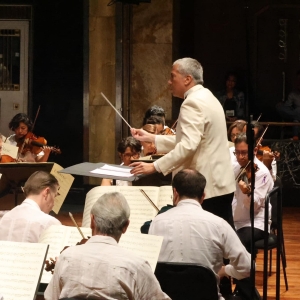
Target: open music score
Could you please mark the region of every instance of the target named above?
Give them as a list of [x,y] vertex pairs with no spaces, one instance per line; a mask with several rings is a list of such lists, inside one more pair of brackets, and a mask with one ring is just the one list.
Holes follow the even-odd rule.
[[1,263],[0,274],[0,294],[6,300],[30,300],[34,299],[38,288],[48,248],[48,245],[44,244],[1,241],[0,242],[0,259]]
[[87,193],[84,208],[82,226],[85,227],[90,227],[90,215],[91,209],[93,205],[99,198],[99,197],[105,193],[118,192],[122,193],[126,199],[129,205],[130,209],[130,223],[127,231],[139,232],[142,225],[147,221],[151,220],[157,215],[157,211],[140,192],[140,189],[143,189],[147,195],[151,198],[155,205],[160,209],[168,204],[173,204],[172,197],[172,186],[163,186],[159,187],[151,186],[100,186],[92,189]]

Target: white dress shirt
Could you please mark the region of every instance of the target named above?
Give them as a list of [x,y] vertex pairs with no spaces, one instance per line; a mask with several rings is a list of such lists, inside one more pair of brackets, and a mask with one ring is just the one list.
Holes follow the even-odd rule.
[[37,243],[42,232],[46,229],[52,225],[61,225],[61,222],[52,216],[43,212],[35,201],[27,198],[21,203],[23,204],[17,206],[3,216],[0,221],[0,240],[8,241],[23,242],[28,242]]
[[[259,168],[255,174],[254,204],[254,227],[264,231],[264,216],[265,208],[264,210],[265,200],[266,194],[273,188],[274,182],[272,177],[267,167],[260,161],[255,157],[254,162]],[[250,217],[250,202],[251,198],[246,194],[242,192],[237,181],[236,186],[236,190],[232,204],[233,209],[233,213],[234,223],[237,230],[243,227],[247,227],[251,226]],[[239,174],[240,170],[240,164],[234,166],[234,171],[236,177]],[[271,205],[269,205],[269,215],[271,218]],[[269,219],[269,228],[272,221]]]
[[[204,265],[211,268],[215,273],[218,280],[217,274],[223,265],[223,257],[230,259],[230,263],[224,268],[227,274],[237,279],[242,279],[249,276],[251,265],[251,258],[249,254],[230,225],[223,219],[202,209],[198,201],[190,199],[179,201],[177,206],[155,217],[150,226],[149,234],[157,235],[164,237],[162,246],[159,257],[159,261],[174,262],[196,263]],[[223,299],[220,294],[219,299]]]
[[60,254],[57,260],[53,276],[44,294],[46,300],[55,300],[67,297],[85,297],[89,296],[93,299],[116,299],[121,300],[125,299],[146,300],[157,300],[170,299],[161,289],[159,284],[148,262],[132,254],[128,251],[119,247],[115,239],[111,237],[97,235],[92,237],[83,245],[70,247]]

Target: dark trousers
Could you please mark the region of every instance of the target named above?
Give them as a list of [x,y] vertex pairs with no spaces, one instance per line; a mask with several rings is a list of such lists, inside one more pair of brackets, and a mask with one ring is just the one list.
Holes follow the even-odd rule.
[[[251,253],[251,227],[244,227],[237,230],[237,234],[239,237],[242,243],[245,247],[248,252]],[[264,231],[256,228],[254,228],[254,238],[253,242],[255,242],[259,240],[264,239]]]
[[233,220],[232,207],[232,202],[234,193],[229,193],[231,194],[228,194],[216,197],[213,197],[203,201],[202,206],[203,209],[212,213],[222,218],[228,222],[235,231],[235,229]]

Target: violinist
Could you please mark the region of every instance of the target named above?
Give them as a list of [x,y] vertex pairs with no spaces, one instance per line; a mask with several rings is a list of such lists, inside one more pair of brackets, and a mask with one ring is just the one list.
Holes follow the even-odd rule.
[[58,195],[59,185],[57,179],[52,174],[42,171],[37,171],[30,176],[26,182],[24,188],[24,192],[27,198],[21,203],[23,204],[17,206],[3,216],[0,221],[0,240],[8,241],[23,242],[37,243],[43,231],[52,225],[61,225],[61,222],[49,214],[54,205],[54,198]]
[[[232,205],[233,211],[234,224],[236,228],[238,236],[250,254],[251,252],[251,233],[250,210],[250,205],[251,199],[250,195],[251,189],[251,176],[255,176],[254,203],[254,242],[264,237],[264,205],[266,194],[273,188],[274,182],[267,167],[254,156],[254,161],[256,168],[255,174],[251,174],[250,163],[241,176],[238,176],[242,168],[246,167],[249,162],[248,153],[248,144],[246,135],[244,133],[237,136],[235,140],[235,149],[234,153],[237,160],[237,164],[233,165],[235,177],[239,177],[236,181],[236,191]],[[269,216],[271,216],[271,206],[268,207],[270,211]],[[253,152],[256,153],[257,149],[256,147]]]
[[164,128],[164,122],[162,118],[158,116],[152,116],[147,119],[145,124],[143,125],[150,124],[156,125],[157,133],[157,134],[161,134],[163,132]]
[[124,196],[119,193],[106,193],[99,198],[93,206],[91,210],[91,222],[92,236],[85,244],[77,246],[72,246],[63,251],[57,259],[53,276],[44,294],[45,300],[56,300],[64,298],[101,299],[151,299],[170,300],[170,298],[162,291],[158,282],[154,275],[148,262],[141,258],[118,246],[118,242],[126,231],[129,224],[130,208]]
[[[151,155],[156,153],[156,150],[155,143],[151,141],[141,141],[142,147],[141,157],[143,157]],[[158,131],[156,125],[151,124],[147,124],[143,126],[142,129],[148,133],[152,134],[157,135]]]
[[[121,141],[118,145],[117,150],[121,161],[121,165],[128,166],[130,165],[132,159],[137,159],[140,157],[141,149],[141,142],[137,140],[130,136],[131,137],[123,138]],[[116,180],[116,185],[119,186],[127,186],[132,185],[132,182],[128,181]],[[113,185],[113,180],[104,178],[102,181],[101,186],[109,186]]]
[[[31,132],[33,124],[27,115],[23,113],[19,113],[13,117],[9,124],[9,128],[15,133],[9,136],[5,142],[15,146],[19,146],[19,151],[23,144],[27,134]],[[46,146],[39,148],[38,153],[34,153],[30,147],[26,147],[19,157],[21,161],[32,162],[47,162],[48,159],[51,152],[51,148]]]

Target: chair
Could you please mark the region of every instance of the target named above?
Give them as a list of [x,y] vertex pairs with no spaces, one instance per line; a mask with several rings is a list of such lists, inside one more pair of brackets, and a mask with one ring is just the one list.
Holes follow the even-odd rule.
[[164,292],[169,295],[172,300],[218,300],[218,287],[215,273],[209,268],[203,265],[187,263],[178,263],[158,262],[156,267],[155,274]]
[[[269,268],[269,276],[271,276],[272,268],[272,249],[277,249],[276,264],[276,300],[280,300],[280,259],[282,262],[282,264],[286,290],[288,290],[288,284],[286,272],[286,260],[284,242],[282,226],[282,187],[280,179],[277,177],[274,188],[266,195],[265,204],[265,229],[264,227],[265,234],[264,239],[255,242],[255,249],[264,249],[263,286],[263,299],[267,300],[267,292],[268,270],[268,252],[270,253]],[[268,234],[269,207],[270,202],[272,206],[271,227],[271,232]]]

